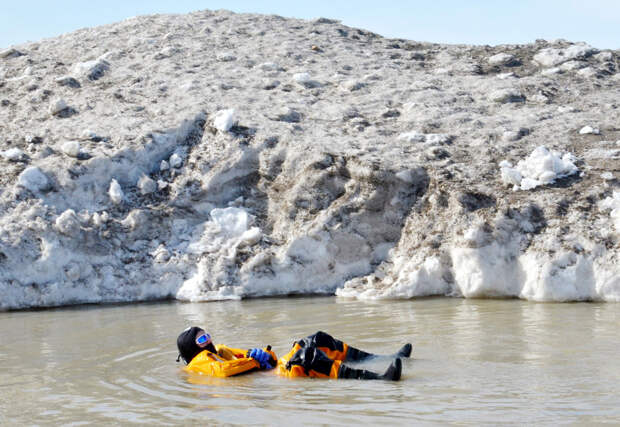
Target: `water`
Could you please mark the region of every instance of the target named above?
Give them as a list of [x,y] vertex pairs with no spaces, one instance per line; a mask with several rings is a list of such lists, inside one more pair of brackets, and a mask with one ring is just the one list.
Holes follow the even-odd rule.
[[[134,423],[155,425],[204,423],[265,424],[292,422],[299,424],[457,423],[462,424],[532,423],[541,424],[620,422],[620,345],[617,335],[620,318],[620,307],[616,304],[542,304],[513,300],[467,300],[443,298],[402,301],[363,302],[324,297],[265,299],[188,304],[174,302],[0,313],[0,424],[29,424]],[[392,352],[409,340],[414,344],[413,359],[405,361],[402,382],[341,380],[285,379],[264,371],[225,380],[185,374],[176,362],[176,335],[189,324],[205,325],[216,341],[243,348],[271,344],[279,356],[288,350],[294,339],[323,329],[355,346],[374,352]],[[384,361],[367,366],[382,371],[388,364]]]

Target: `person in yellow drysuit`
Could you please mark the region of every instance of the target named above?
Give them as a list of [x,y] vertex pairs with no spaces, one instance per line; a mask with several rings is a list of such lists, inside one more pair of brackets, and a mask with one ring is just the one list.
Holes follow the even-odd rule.
[[[176,340],[180,356],[187,365],[185,370],[220,377],[226,377],[260,369],[271,369],[277,366],[278,375],[289,377],[348,378],[359,379],[383,379],[396,381],[400,379],[402,368],[401,357],[409,357],[412,349],[411,344],[405,344],[396,354],[389,356],[380,356],[362,351],[334,338],[325,332],[320,331],[294,343],[291,351],[276,362],[276,357],[270,346],[264,349],[257,348],[246,350],[232,348],[222,345],[214,345],[209,334],[199,327],[190,327],[183,331]],[[342,362],[357,362],[371,359],[378,357],[390,357],[395,358],[383,375],[367,370],[351,368]]]
[[177,338],[177,345],[179,352],[178,361],[182,358],[187,365],[184,370],[217,377],[228,377],[259,369],[273,369],[276,365],[276,356],[269,347],[263,349],[257,348],[246,350],[228,347],[224,345],[214,345],[211,336],[201,328],[194,326],[184,330]]

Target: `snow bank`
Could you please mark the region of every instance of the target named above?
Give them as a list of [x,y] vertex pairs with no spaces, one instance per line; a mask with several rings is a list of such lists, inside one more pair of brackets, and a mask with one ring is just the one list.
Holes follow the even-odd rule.
[[562,154],[558,152],[548,150],[545,146],[540,146],[533,151],[526,159],[519,161],[515,167],[509,162],[505,160],[500,163],[501,178],[503,183],[509,185],[513,185],[513,190],[529,190],[542,185],[552,184],[557,179],[572,175],[578,172],[578,169],[573,162],[577,159],[570,153]]
[[[552,247],[556,250],[553,254],[532,246],[532,231],[540,230],[534,211],[517,213],[510,218],[499,215],[493,225],[486,223],[474,225],[461,236],[457,236],[454,247],[440,256],[430,254],[423,247],[412,253],[404,242],[391,252],[384,268],[389,269],[387,275],[375,273],[363,278],[352,279],[335,292],[338,296],[364,299],[409,298],[436,295],[472,298],[517,298],[535,301],[620,301],[620,279],[613,261],[614,254],[603,246],[594,244],[577,236],[570,239],[570,249],[557,246],[557,239],[550,233],[543,232],[537,239],[544,246]],[[608,199],[599,206],[606,210],[612,205],[617,207],[618,196],[614,195],[614,200]]]
[[[240,15],[224,11],[202,11],[186,15],[157,15],[72,33],[5,52],[0,61],[0,168],[0,309],[169,298],[200,300],[295,294],[324,294],[363,298],[408,298],[431,295],[549,300],[620,300],[618,262],[618,200],[615,162],[620,154],[613,127],[618,81],[616,51],[595,56],[592,47],[562,41],[490,47],[396,41],[331,22],[318,30],[315,23],[272,16]],[[584,161],[583,167],[570,156],[535,147],[560,140]],[[535,188],[576,172],[576,164],[584,172],[580,179],[567,179],[545,191],[510,191]],[[502,162],[500,180],[497,171],[498,154],[514,163]],[[534,53],[541,69],[532,71]],[[97,57],[112,47],[116,53]],[[595,135],[609,133],[610,142]]]

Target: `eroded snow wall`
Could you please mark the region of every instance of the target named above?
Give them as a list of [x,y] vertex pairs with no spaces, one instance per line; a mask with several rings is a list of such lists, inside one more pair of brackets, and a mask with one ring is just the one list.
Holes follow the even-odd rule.
[[513,297],[539,301],[618,300],[620,134],[618,52],[560,40],[491,47],[438,44],[389,39],[324,18],[309,21],[217,11],[201,11],[190,14],[138,17],[0,51],[0,271],[0,309],[92,302],[133,301],[167,298],[206,300],[272,295],[321,293],[360,298],[407,298],[430,295],[495,298]]

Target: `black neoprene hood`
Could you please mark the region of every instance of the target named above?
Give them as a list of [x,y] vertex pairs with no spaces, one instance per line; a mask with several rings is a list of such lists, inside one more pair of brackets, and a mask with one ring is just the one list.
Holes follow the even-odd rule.
[[199,353],[204,350],[197,345],[195,341],[197,332],[203,329],[199,327],[193,326],[186,329],[178,336],[177,341],[177,346],[181,357],[182,357],[186,364],[189,364],[194,357]]

